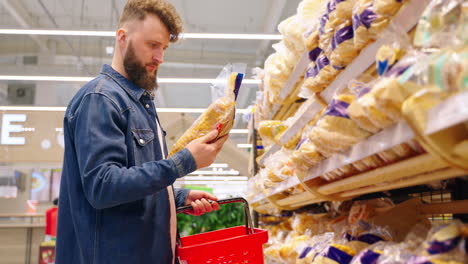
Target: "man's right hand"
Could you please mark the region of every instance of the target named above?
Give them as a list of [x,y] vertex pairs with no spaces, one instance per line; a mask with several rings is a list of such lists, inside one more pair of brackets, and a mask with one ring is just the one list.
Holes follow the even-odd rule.
[[216,130],[211,131],[211,132],[204,136],[194,140],[187,145],[186,147],[191,153],[195,160],[198,169],[206,167],[213,163],[217,155],[228,138],[227,135],[219,139],[214,142],[208,143],[212,141],[217,137],[219,132]]

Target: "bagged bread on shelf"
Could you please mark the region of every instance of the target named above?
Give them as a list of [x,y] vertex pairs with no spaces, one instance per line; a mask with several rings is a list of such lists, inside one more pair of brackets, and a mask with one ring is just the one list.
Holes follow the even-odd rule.
[[316,77],[318,73],[315,61],[311,61],[313,62],[310,62],[306,70],[304,77],[304,81],[300,91],[299,96],[303,98],[309,98],[315,94],[316,92],[320,92],[322,88],[315,86],[314,78]]
[[298,255],[296,262],[296,264],[308,264],[312,263],[312,262],[318,254],[324,251],[332,242],[334,238],[334,233],[331,232],[327,232],[319,235],[317,235],[311,238],[306,247],[302,248],[302,250]]
[[448,224],[435,225],[429,232],[428,236],[423,244],[422,249],[418,254],[424,256],[429,256],[433,259],[441,261],[457,261],[461,263],[466,263],[468,260],[468,256],[463,248],[464,246],[464,236],[468,235],[463,233],[466,228],[458,219]]
[[331,84],[340,71],[340,70],[333,67],[323,51],[318,57],[315,63],[316,67],[315,71],[312,70],[308,76],[308,78],[312,78],[311,80],[307,80],[311,83],[308,83],[309,90],[316,92],[320,92],[324,90],[327,86]]
[[291,161],[293,162],[293,166],[295,167],[296,171],[300,171],[305,172],[317,164],[325,158],[317,149],[313,143],[307,138],[299,144],[297,149],[293,153],[291,157]]
[[316,27],[316,25],[314,25],[323,11],[324,5],[325,5],[327,1],[325,0],[304,0],[299,3],[297,10],[297,15],[300,22],[304,28],[311,27]]
[[306,235],[300,235],[298,236],[291,236],[291,238],[284,243],[279,249],[279,254],[281,262],[282,263],[291,264],[295,264],[296,260],[298,256],[298,249],[301,249],[307,246],[307,243],[310,239],[310,237]]
[[213,84],[214,90],[224,90],[224,95],[213,102],[196,120],[191,126],[179,139],[174,145],[169,155],[169,157],[181,150],[190,142],[207,134],[216,128],[219,132],[217,137],[215,140],[227,135],[234,124],[235,112],[235,102],[241,85],[245,70],[245,64],[235,64],[225,66]]
[[334,33],[333,39],[331,43],[331,48],[330,63],[336,68],[340,69],[345,68],[348,64],[352,62],[359,52],[359,49],[355,48],[354,41],[354,35],[352,21],[350,20],[346,20],[337,26]]
[[270,145],[275,142],[275,138],[279,135],[281,135],[288,127],[283,121],[277,120],[265,120],[260,122],[258,129],[259,134],[261,137],[264,145]]
[[345,264],[349,264],[357,252],[350,247],[346,245],[334,243],[324,249],[323,251],[316,255],[315,259],[310,263],[315,264],[325,264],[332,263]]
[[[289,153],[283,150],[280,150],[268,157],[265,161],[265,169],[266,173],[264,175],[264,182],[270,182],[274,184],[281,182],[290,177],[294,175],[294,170],[293,170],[291,162],[289,158]],[[267,187],[272,187],[271,185]]]
[[334,5],[334,11],[329,13],[329,19],[328,23],[329,23],[335,27],[335,28],[342,24],[346,22],[351,21],[352,17],[352,11],[354,6],[357,1],[358,0],[330,0],[331,4]]
[[371,133],[376,133],[381,129],[373,123],[370,117],[365,110],[359,99],[370,91],[371,87],[368,85],[361,82],[351,81],[349,84],[349,89],[355,93],[358,99],[353,101],[348,108],[348,113],[351,119],[354,120],[359,127]]
[[331,47],[331,43],[334,33],[335,26],[331,23],[329,22],[330,14],[334,12],[336,8],[336,6],[334,0],[329,0],[327,4],[325,9],[326,9],[325,13],[321,15],[319,22],[319,46],[320,48],[328,58],[329,54],[330,56]]
[[288,79],[298,60],[298,55],[294,53],[286,47],[285,43],[282,40],[281,42],[274,44],[273,47],[276,52],[272,54],[265,60],[264,69],[264,89],[269,92],[269,99],[270,103],[282,103],[280,99],[278,98],[281,90]]
[[305,30],[302,25],[299,21],[297,14],[288,18],[281,22],[278,26],[278,30],[283,36],[283,40],[287,48],[294,52],[294,53],[299,54],[303,52],[305,48],[302,36]]
[[357,254],[353,259],[350,264],[374,264],[379,263],[380,258],[384,253],[385,248],[388,248],[395,245],[395,243],[382,241],[372,245],[367,248],[364,249]]
[[417,26],[414,38],[414,45],[423,48],[441,48],[458,45],[466,44],[467,37],[466,32],[468,24],[468,6],[465,0],[434,0],[429,3],[419,21]]
[[381,39],[384,44],[377,50],[376,57],[376,66],[377,72],[379,76],[384,76],[388,72],[407,54],[411,54],[415,53],[413,47],[412,47],[410,38],[407,33],[400,28],[391,24],[388,29],[383,35]]
[[414,89],[411,89],[403,87],[400,82],[400,77],[404,77],[405,73],[420,59],[425,55],[414,52],[398,61],[395,65],[376,81],[369,94],[375,98],[375,107],[380,111],[388,116],[392,120],[396,122],[402,119],[401,108],[403,103],[411,94],[415,92]]
[[390,21],[391,17],[395,15],[403,4],[404,0],[358,0],[353,9],[353,20],[354,38],[355,48],[361,50],[371,42],[377,39],[378,35],[386,28]]
[[349,94],[342,94],[334,97],[324,114],[317,123],[317,125],[311,130],[309,138],[312,142],[316,144],[319,148],[327,150],[325,154],[329,152],[338,152],[344,150],[366,138],[371,135],[369,133],[359,127],[349,116],[346,110],[353,101],[355,97]]
[[304,0],[299,3],[297,10],[297,18],[304,29],[303,38],[303,42],[305,47],[307,51],[311,51],[318,47],[319,35],[318,36],[319,17],[324,13],[325,13],[327,1],[325,0]]

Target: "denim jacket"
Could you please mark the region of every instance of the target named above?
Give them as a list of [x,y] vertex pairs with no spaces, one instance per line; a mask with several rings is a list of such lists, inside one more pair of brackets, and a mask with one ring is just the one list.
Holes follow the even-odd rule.
[[[56,264],[103,264],[107,263],[144,264],[172,263],[172,255],[170,236],[170,208],[167,187],[172,185],[177,178],[184,176],[196,169],[196,163],[189,150],[184,149],[167,159],[163,160],[156,125],[157,116],[151,95],[118,73],[108,65],[104,65],[101,74],[81,88],[68,105],[64,119],[65,150],[61,185],[60,189],[56,255]],[[183,205],[189,191],[184,189],[176,189],[174,193],[177,207]]]

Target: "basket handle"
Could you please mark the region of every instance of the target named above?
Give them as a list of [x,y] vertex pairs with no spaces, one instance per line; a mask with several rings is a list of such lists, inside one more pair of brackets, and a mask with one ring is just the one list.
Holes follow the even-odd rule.
[[[244,211],[246,226],[246,233],[247,235],[255,233],[254,232],[252,219],[251,217],[249,208],[248,203],[245,199],[241,197],[236,197],[238,198],[234,198],[224,199],[216,201],[219,205],[240,202],[244,204]],[[176,214],[192,211],[193,209],[192,205],[188,205],[186,206],[180,207],[176,209]],[[182,247],[181,237],[180,239],[180,234],[177,229],[177,244]]]

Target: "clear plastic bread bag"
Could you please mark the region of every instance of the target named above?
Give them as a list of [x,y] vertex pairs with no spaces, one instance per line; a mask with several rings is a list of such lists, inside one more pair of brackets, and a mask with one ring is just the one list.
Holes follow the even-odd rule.
[[358,0],[353,9],[353,17],[354,41],[356,49],[361,50],[371,42],[377,39],[379,35],[388,25],[391,19],[399,10],[406,0]]
[[422,15],[418,23],[415,34],[413,43],[417,47],[425,49],[430,48],[440,48],[466,45],[468,38],[466,33],[468,28],[468,3],[463,0],[434,0],[429,3]]
[[174,145],[169,155],[170,156],[181,150],[189,143],[195,139],[204,136],[216,128],[219,132],[217,137],[215,140],[227,135],[234,124],[236,99],[244,76],[246,65],[238,63],[240,64],[229,64],[225,66],[212,85],[212,96],[214,100],[212,104],[199,116],[191,126],[179,139]]

